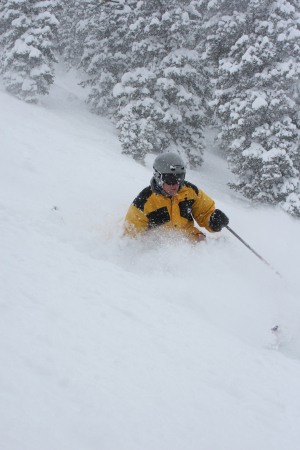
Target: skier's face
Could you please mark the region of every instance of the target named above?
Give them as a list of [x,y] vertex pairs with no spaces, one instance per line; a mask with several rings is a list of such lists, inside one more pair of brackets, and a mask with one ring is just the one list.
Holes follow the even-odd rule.
[[168,184],[164,182],[163,185],[163,189],[168,195],[175,196],[177,193],[179,188],[179,184],[169,185]]

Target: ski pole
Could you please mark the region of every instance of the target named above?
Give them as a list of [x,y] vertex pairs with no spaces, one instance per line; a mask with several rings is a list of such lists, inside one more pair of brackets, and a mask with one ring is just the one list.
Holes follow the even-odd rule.
[[228,226],[225,227],[238,239],[251,251],[262,261],[273,270],[274,270],[276,274],[280,276],[282,279],[282,275],[277,271],[261,256],[248,244],[238,235]]

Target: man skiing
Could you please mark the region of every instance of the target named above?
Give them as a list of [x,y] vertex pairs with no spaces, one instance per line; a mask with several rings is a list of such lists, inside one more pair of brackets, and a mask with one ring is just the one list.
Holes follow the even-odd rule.
[[194,219],[200,227],[204,227],[211,232],[217,232],[229,224],[229,218],[221,211],[215,208],[215,202],[203,192],[191,183],[185,181],[186,169],[185,164],[178,154],[172,153],[165,153],[158,156],[155,160],[153,165],[154,173],[149,186],[142,190],[130,206],[125,219],[124,225],[126,234],[135,236],[148,230],[158,229],[162,231],[175,230],[184,235],[197,241],[205,240],[205,236],[199,229],[194,226]]

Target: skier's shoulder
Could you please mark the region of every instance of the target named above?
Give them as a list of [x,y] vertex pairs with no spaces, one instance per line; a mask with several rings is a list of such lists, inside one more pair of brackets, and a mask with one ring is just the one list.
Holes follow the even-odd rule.
[[187,181],[184,182],[184,187],[186,190],[187,191],[185,195],[187,195],[188,198],[191,198],[195,200],[199,200],[201,202],[205,202],[210,201],[208,202],[213,202],[213,201],[205,192],[200,189],[195,185],[194,184]]
[[136,208],[143,212],[145,207],[145,205],[153,193],[153,191],[150,185],[149,185],[141,191],[132,203]]
[[200,191],[198,187],[195,185],[187,181],[184,181],[184,185],[188,190],[192,192],[194,191],[194,193],[198,196]]

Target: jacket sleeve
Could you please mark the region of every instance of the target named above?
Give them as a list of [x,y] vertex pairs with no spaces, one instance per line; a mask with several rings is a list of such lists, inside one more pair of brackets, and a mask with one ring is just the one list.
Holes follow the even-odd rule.
[[126,216],[124,222],[125,235],[128,235],[135,236],[146,231],[148,227],[149,220],[143,212],[142,212],[136,207],[132,204],[131,204],[129,208]]
[[199,189],[198,195],[193,205],[192,210],[193,216],[198,225],[205,228],[210,232],[214,232],[209,228],[209,219],[211,215],[215,209],[215,202],[208,196],[204,192]]

